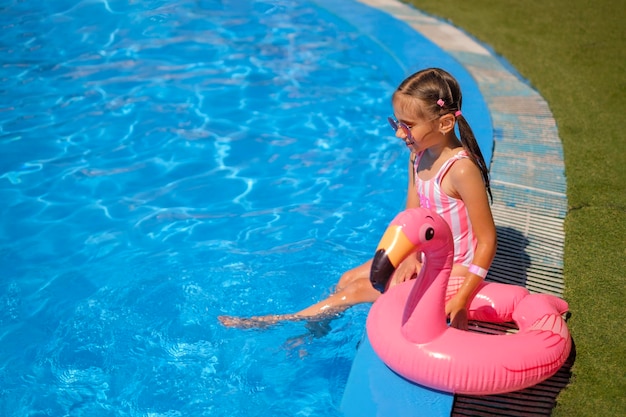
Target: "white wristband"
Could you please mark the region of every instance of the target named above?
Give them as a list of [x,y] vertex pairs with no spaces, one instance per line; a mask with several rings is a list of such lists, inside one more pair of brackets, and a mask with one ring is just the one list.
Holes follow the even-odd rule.
[[484,279],[486,276],[488,272],[487,270],[474,264],[470,264],[469,268],[468,269],[469,272],[479,276]]

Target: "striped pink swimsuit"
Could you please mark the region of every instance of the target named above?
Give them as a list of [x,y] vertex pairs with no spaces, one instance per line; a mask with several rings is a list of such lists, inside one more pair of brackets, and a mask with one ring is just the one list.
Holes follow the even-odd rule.
[[442,191],[440,186],[443,178],[451,167],[458,159],[469,158],[465,150],[461,150],[454,156],[445,162],[436,175],[432,179],[425,181],[418,178],[417,171],[418,165],[423,153],[418,154],[414,164],[416,183],[416,189],[418,194],[421,207],[433,209],[444,218],[450,227],[454,238],[454,264],[469,265],[473,259],[476,245],[476,240],[465,204],[462,200],[450,197]]

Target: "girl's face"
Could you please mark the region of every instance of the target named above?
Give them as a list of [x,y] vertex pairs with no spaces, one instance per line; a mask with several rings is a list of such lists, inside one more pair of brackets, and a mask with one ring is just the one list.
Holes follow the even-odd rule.
[[[437,127],[435,121],[439,119],[438,117],[428,119],[415,103],[407,103],[408,99],[394,100],[393,106],[395,119],[389,118],[389,122],[396,132],[396,137],[405,141],[406,145],[410,148],[412,152],[421,152],[437,142],[433,142],[437,137]],[[418,100],[413,99],[414,102]]]

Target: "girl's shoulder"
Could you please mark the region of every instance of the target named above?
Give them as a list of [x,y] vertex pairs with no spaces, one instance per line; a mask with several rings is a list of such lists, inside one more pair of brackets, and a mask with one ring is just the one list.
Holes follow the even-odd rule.
[[[450,170],[456,165],[457,165],[462,161],[470,161],[468,154],[463,148],[457,148],[452,150],[448,155],[440,158],[439,166],[440,164],[439,172],[439,176],[443,177]],[[461,163],[462,166],[465,163]]]
[[[479,168],[478,167],[467,154],[465,150],[456,155],[454,163],[452,163],[447,171],[448,176],[457,187],[460,183],[470,182],[475,182],[483,184],[482,176]],[[461,155],[461,153],[465,153],[465,155]]]
[[455,153],[450,159],[458,159],[456,160],[465,159],[469,159],[470,157],[468,153],[463,147],[455,149],[456,152]]

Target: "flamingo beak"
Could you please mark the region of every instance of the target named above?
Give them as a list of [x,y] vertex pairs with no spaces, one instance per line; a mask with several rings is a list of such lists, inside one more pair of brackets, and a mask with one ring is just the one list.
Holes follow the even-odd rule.
[[384,292],[391,277],[400,263],[410,254],[417,250],[416,246],[407,237],[403,230],[403,225],[391,225],[386,230],[378,245],[377,250],[373,259],[370,275],[370,281],[375,289],[381,292]]

